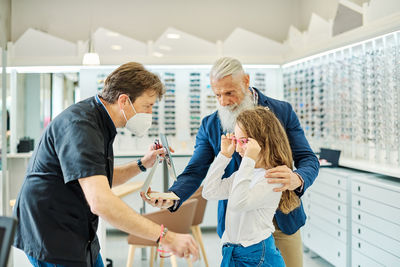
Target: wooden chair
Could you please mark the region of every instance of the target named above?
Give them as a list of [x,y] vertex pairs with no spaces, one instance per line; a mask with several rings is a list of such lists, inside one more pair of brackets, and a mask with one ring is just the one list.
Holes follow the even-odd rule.
[[191,230],[194,237],[200,246],[202,256],[206,267],[209,267],[208,260],[206,254],[201,232],[200,225],[202,222],[204,217],[207,200],[202,197],[202,193],[203,187],[202,185],[189,199],[197,199],[198,201],[195,214],[192,225]]
[[[166,209],[143,215],[143,216],[152,221],[158,224],[162,224],[170,230],[177,233],[189,233],[192,225],[198,201],[197,199],[191,199],[184,202],[177,212],[172,213]],[[135,250],[136,248],[145,247],[151,247],[150,260],[150,266],[153,267],[156,253],[155,253],[157,245],[155,241],[148,240],[138,237],[134,235],[129,235],[128,238],[129,250],[128,252],[127,267],[131,267],[133,263]],[[173,254],[170,258],[172,267],[177,267],[176,258]],[[192,266],[191,258],[190,260],[188,257],[187,262],[189,266]],[[160,261],[160,266],[163,266],[163,257]]]

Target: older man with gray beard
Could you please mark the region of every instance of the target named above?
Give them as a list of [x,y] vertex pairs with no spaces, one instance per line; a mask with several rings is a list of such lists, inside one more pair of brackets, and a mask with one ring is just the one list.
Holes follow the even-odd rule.
[[[216,112],[204,118],[196,137],[195,151],[188,165],[169,190],[181,197],[179,201],[166,200],[161,198],[148,200],[141,194],[145,201],[153,206],[161,208],[168,208],[173,212],[198,189],[206,175],[210,165],[220,150],[220,138],[222,133],[233,132],[236,119],[240,112],[258,105],[267,107],[273,111],[282,124],[288,136],[293,155],[294,163],[297,170],[293,171],[286,166],[277,166],[267,171],[266,176],[266,182],[283,184],[275,191],[294,190],[300,198],[305,191],[314,181],[318,174],[319,168],[318,160],[308,144],[297,116],[289,103],[270,98],[264,95],[257,89],[249,86],[249,75],[244,72],[242,64],[234,58],[224,57],[215,62],[210,73],[211,86],[215,94],[219,104]],[[278,210],[274,218],[275,231],[274,236],[276,245],[280,250],[287,266],[302,266],[302,245],[299,227],[304,225],[306,217],[302,204],[300,206],[288,214],[284,214]],[[225,230],[225,213],[227,205],[227,200],[221,200],[218,206],[218,222],[217,231],[220,238]],[[228,177],[239,168],[241,161],[241,156],[234,152],[231,161],[225,171],[223,179]]]

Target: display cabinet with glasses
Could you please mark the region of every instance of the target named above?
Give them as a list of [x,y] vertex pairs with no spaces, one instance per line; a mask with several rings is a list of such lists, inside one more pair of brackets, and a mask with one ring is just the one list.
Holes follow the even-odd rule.
[[[165,94],[161,100],[156,102],[153,108],[152,125],[147,135],[141,138],[133,136],[125,129],[119,129],[114,144],[114,151],[116,155],[125,155],[143,153],[148,149],[148,145],[154,141],[161,132],[167,135],[171,145],[178,153],[185,154],[192,153],[197,133],[203,118],[217,110],[217,101],[210,84],[209,73],[211,66],[206,65],[202,66],[182,65],[178,66],[170,65],[158,66],[148,65],[147,68],[159,76],[165,87]],[[251,81],[250,85],[256,87],[271,97],[282,99],[279,87],[281,84],[281,74],[280,69],[276,66],[262,66],[258,65],[254,66],[245,66],[245,71],[250,74]],[[83,69],[79,76],[81,85],[82,98],[89,97],[99,92],[104,87],[104,81],[108,74],[112,72],[113,68],[109,67],[103,69],[99,68],[93,69]]]
[[291,63],[283,66],[284,98],[291,103],[300,120],[307,138],[314,149],[318,151],[320,147],[327,147],[342,150],[342,161],[349,160],[364,162],[368,169],[372,163],[379,167],[375,169],[384,172],[387,167],[395,169],[390,175],[400,170],[400,78],[399,64],[400,60],[400,32],[395,32],[367,41],[308,58],[302,61]]

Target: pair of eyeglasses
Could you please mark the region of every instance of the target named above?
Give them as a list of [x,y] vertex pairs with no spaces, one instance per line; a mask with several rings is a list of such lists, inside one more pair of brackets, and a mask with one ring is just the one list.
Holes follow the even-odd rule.
[[235,143],[239,143],[239,145],[243,146],[243,145],[248,143],[248,138],[240,138],[232,137],[229,139],[234,140]]

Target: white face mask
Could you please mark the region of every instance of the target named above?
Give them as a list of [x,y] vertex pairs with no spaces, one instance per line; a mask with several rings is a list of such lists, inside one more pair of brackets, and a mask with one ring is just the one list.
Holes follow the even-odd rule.
[[133,117],[128,120],[123,109],[121,109],[122,112],[124,117],[127,122],[125,126],[129,131],[139,137],[141,137],[145,135],[148,130],[151,126],[152,122],[152,114],[144,113],[137,113],[132,103],[128,97],[128,99],[135,113]]

